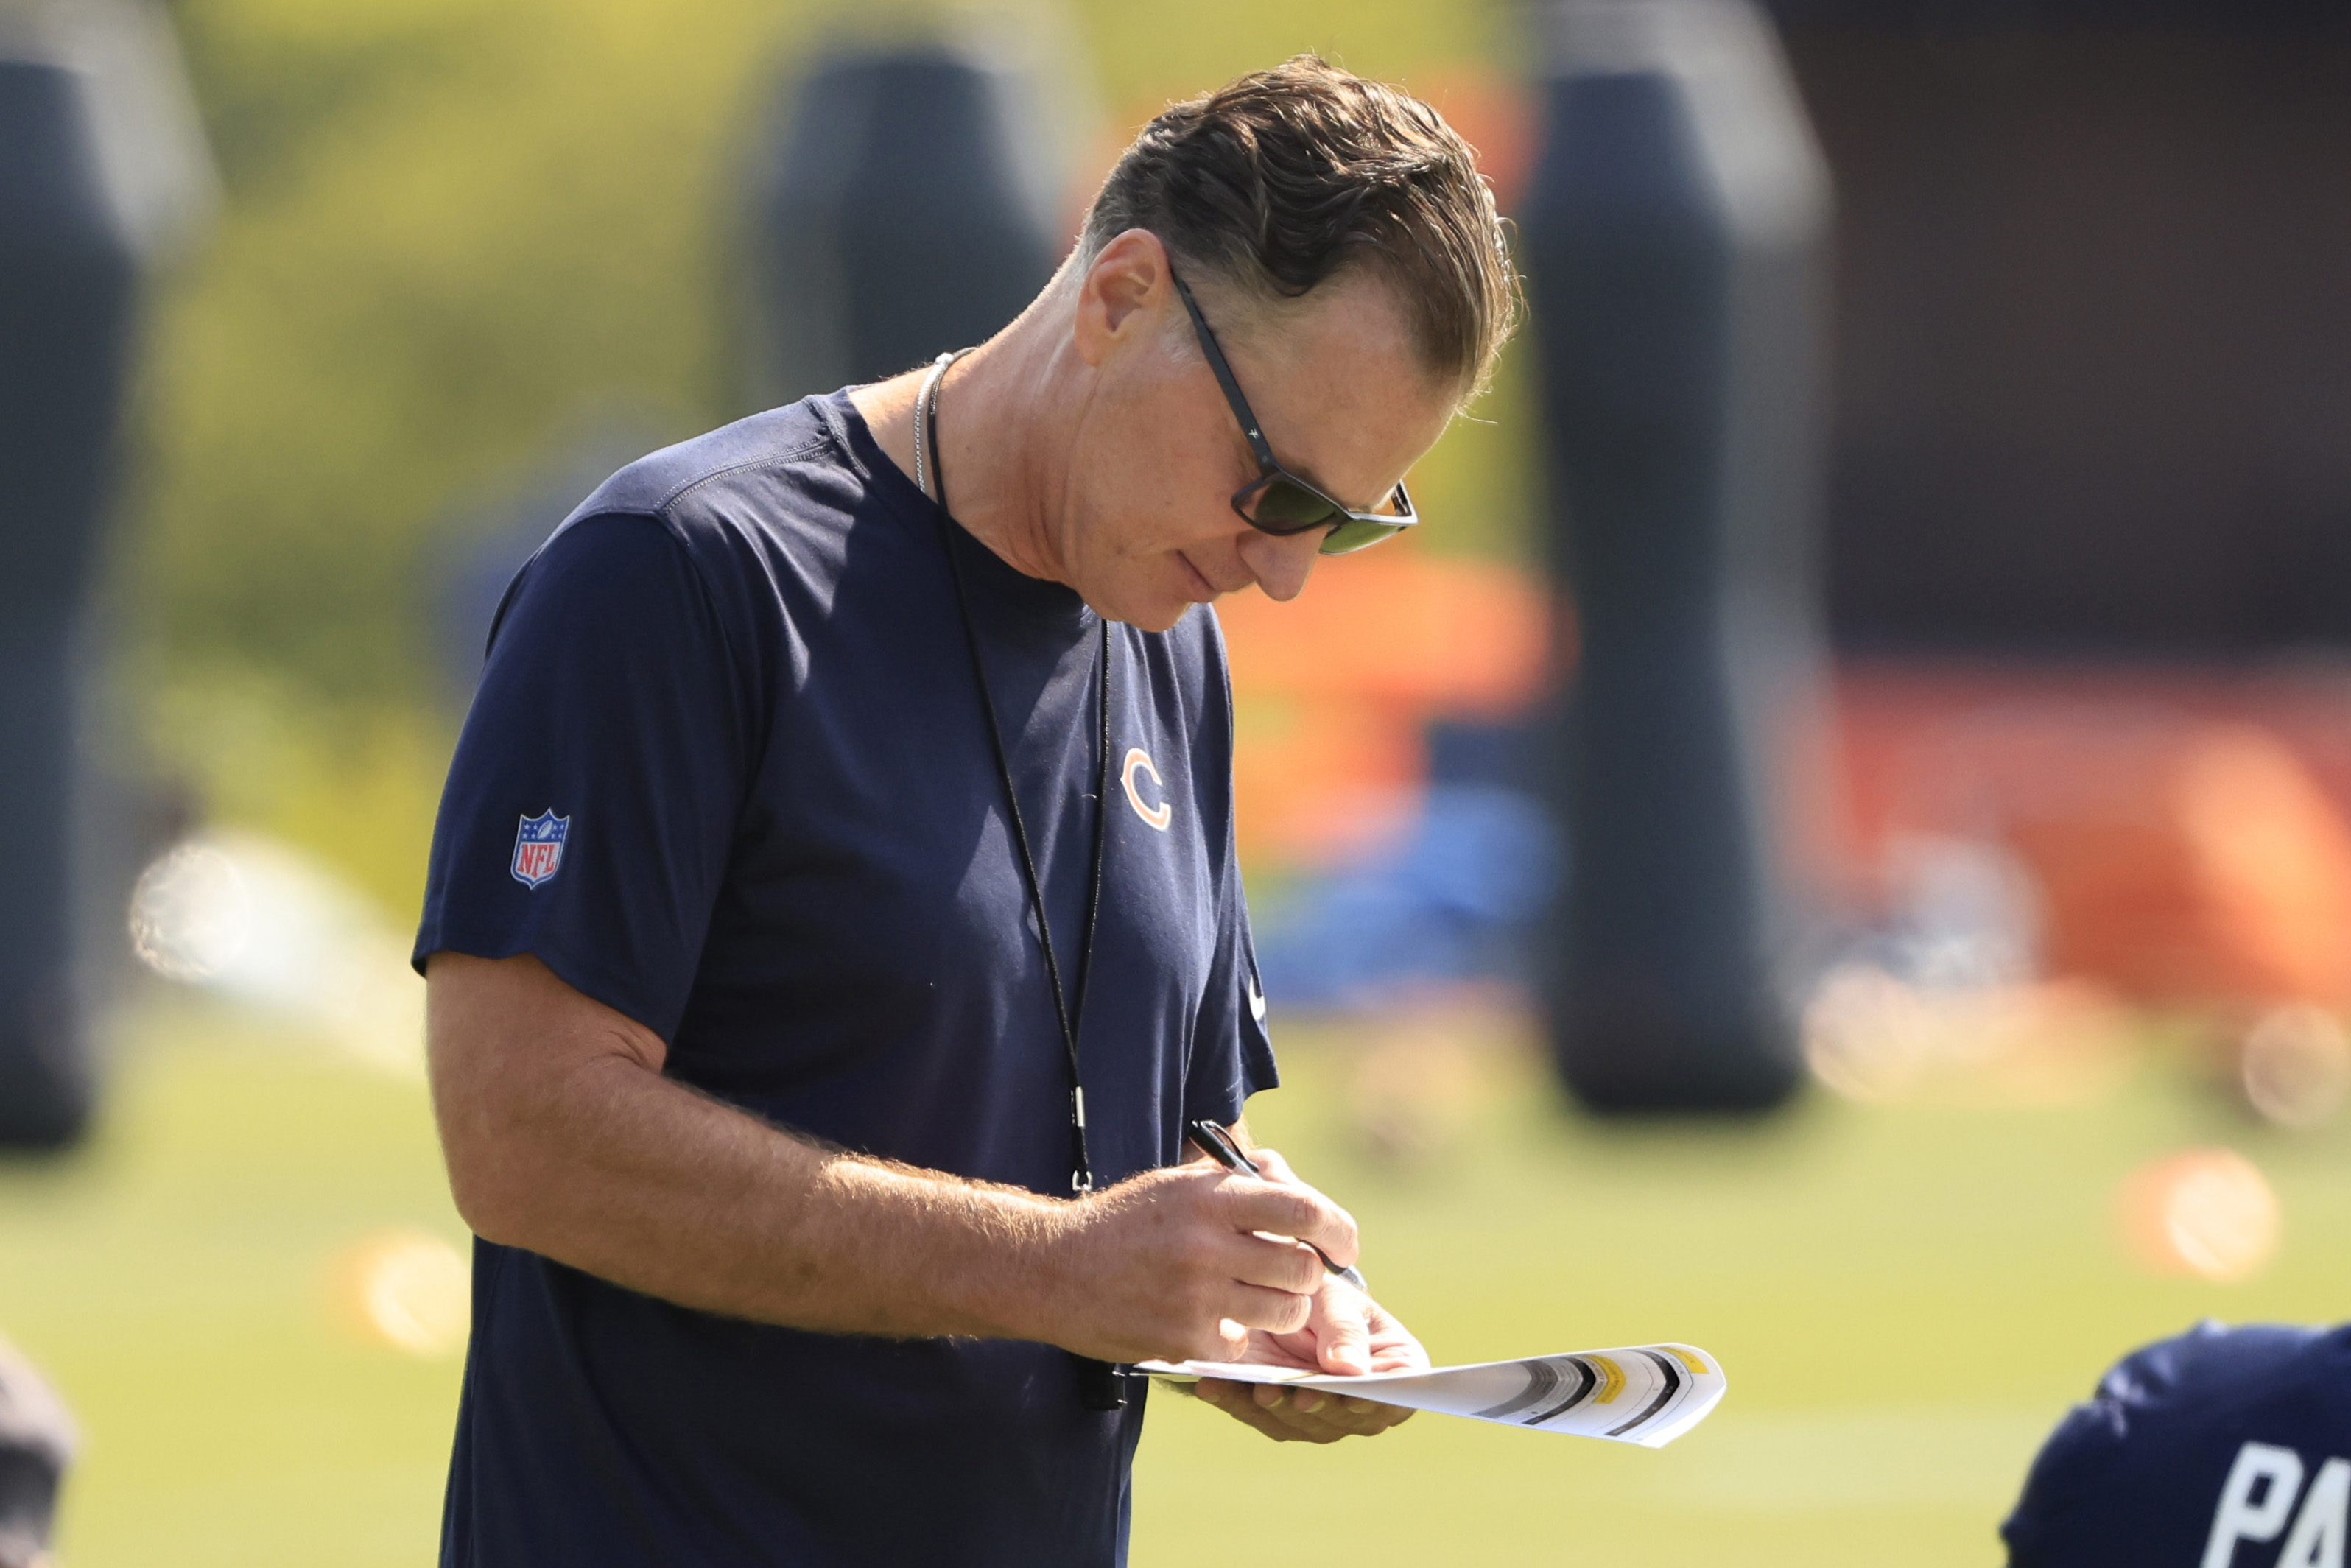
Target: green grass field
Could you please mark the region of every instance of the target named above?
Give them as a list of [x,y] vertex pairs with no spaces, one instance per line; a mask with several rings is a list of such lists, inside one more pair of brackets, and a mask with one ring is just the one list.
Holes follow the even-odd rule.
[[[1373,1444],[1277,1447],[1179,1397],[1157,1396],[1139,1471],[1134,1561],[1150,1568],[1201,1562],[1204,1537],[1259,1557],[1393,1564],[1992,1564],[1995,1527],[2043,1431],[2117,1353],[2206,1315],[2322,1321],[2351,1312],[2351,1140],[2257,1133],[2152,1068],[2099,1103],[2036,1108],[1931,1105],[1861,1109],[1819,1098],[1770,1129],[1734,1131],[1602,1128],[1562,1113],[1542,1079],[1505,1053],[1475,1075],[1449,1154],[1406,1175],[1373,1160],[1352,1128],[1344,1039],[1332,1028],[1290,1031],[1288,1087],[1251,1109],[1256,1130],[1358,1214],[1373,1281],[1442,1362],[1677,1337],[1719,1354],[1732,1385],[1720,1414],[1676,1447],[1657,1454],[1426,1416]],[[422,1087],[251,1040],[222,1016],[159,1007],[124,1026],[120,1094],[101,1142],[64,1166],[0,1166],[0,1327],[52,1372],[86,1427],[87,1456],[70,1488],[63,1543],[65,1568],[352,1568],[431,1560],[457,1364],[412,1359],[340,1328],[326,1303],[329,1263],[354,1237],[392,1225],[463,1236],[442,1187]],[[2285,1208],[2285,1247],[2267,1274],[2241,1287],[2153,1280],[2133,1271],[2111,1235],[2110,1193],[2135,1165],[2178,1146],[2230,1142],[2267,1171]]]

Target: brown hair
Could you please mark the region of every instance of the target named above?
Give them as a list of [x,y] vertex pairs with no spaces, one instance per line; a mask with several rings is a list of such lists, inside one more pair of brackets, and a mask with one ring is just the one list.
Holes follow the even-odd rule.
[[1107,177],[1087,216],[1080,255],[1091,257],[1117,235],[1138,227],[1155,234],[1189,274],[1202,272],[1254,298],[1299,298],[1335,277],[1366,267],[1383,273],[1406,310],[1426,366],[1473,395],[1483,387],[1518,315],[1518,287],[1490,185],[1476,170],[1474,150],[1429,106],[1395,89],[1365,80],[1309,54],[1167,109],[1146,126]]

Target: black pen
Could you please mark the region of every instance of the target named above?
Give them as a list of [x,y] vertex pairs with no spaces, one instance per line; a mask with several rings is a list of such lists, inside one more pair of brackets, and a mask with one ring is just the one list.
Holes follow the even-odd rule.
[[[1209,1120],[1194,1120],[1186,1124],[1189,1141],[1227,1170],[1262,1179],[1263,1172],[1237,1144],[1229,1130]],[[1368,1295],[1368,1289],[1364,1277],[1355,1267],[1337,1265],[1327,1254],[1307,1243],[1321,1258],[1327,1270]]]

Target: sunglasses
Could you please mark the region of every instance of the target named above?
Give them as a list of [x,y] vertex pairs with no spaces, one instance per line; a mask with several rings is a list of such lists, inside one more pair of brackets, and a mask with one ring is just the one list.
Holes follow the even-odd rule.
[[1418,518],[1405,486],[1399,483],[1390,496],[1385,511],[1357,511],[1283,467],[1274,456],[1223,352],[1187,286],[1171,271],[1169,275],[1189,315],[1203,350],[1259,465],[1260,476],[1232,495],[1231,507],[1253,528],[1273,537],[1290,537],[1321,528],[1330,530],[1319,548],[1322,555],[1340,555],[1368,548],[1417,524]]

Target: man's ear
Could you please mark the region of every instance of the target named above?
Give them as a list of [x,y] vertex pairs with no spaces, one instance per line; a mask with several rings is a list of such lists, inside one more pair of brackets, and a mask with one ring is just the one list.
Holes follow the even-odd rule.
[[1095,256],[1081,280],[1075,329],[1075,345],[1082,361],[1091,366],[1102,366],[1120,341],[1131,340],[1137,331],[1152,329],[1174,296],[1166,251],[1157,235],[1139,228],[1126,231],[1110,240]]

